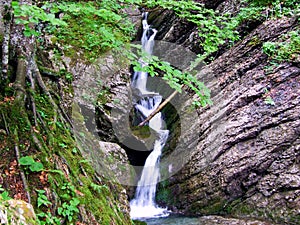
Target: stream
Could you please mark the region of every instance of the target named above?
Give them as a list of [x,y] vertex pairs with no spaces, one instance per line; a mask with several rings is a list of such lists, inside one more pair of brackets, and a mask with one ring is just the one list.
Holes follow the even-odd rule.
[[[168,211],[164,208],[159,207],[155,202],[156,186],[160,178],[159,163],[161,154],[168,137],[169,131],[163,128],[165,123],[162,117],[161,113],[157,113],[149,122],[149,127],[158,133],[158,139],[155,141],[153,150],[147,158],[139,181],[137,187],[134,199],[130,201],[131,212],[130,214],[133,219],[157,217],[164,217],[169,215]],[[140,112],[142,116],[141,121],[146,118],[159,106],[162,101],[162,96],[157,93],[146,90],[148,73],[144,72],[140,72],[138,71],[134,73],[132,84],[133,88],[138,89],[142,97],[135,106],[135,109]],[[141,40],[143,49],[146,53],[151,55],[153,49],[155,36],[157,31],[149,26],[147,20],[148,13],[144,12],[142,21],[143,27],[143,32]],[[148,65],[140,59],[140,63],[142,67]]]

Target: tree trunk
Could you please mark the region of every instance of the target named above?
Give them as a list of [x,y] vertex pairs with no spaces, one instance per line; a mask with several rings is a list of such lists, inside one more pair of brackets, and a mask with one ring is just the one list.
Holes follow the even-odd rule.
[[2,54],[2,75],[1,77],[4,82],[7,80],[8,71],[9,53],[9,49],[10,35],[11,25],[12,15],[10,6],[11,2],[11,0],[9,0],[3,5],[4,9],[2,13],[3,14],[2,19],[3,17],[3,22],[4,28],[3,33]]

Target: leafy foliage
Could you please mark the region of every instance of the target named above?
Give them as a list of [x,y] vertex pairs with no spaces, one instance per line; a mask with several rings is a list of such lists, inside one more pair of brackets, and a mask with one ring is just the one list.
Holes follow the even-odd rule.
[[0,201],[3,201],[11,199],[10,195],[9,197],[9,192],[7,191],[3,188],[2,189],[2,185],[0,185],[0,193],[1,191],[0,196]]
[[31,172],[39,172],[43,170],[43,164],[39,162],[37,162],[30,156],[24,156],[26,157],[21,157],[19,161],[21,163],[19,164],[26,167],[24,168],[29,168]]
[[[40,7],[32,5],[21,5],[17,2],[13,1],[12,5],[17,22],[25,24],[25,36],[38,35],[37,31],[31,28],[31,24],[37,25],[41,23],[47,24],[45,31],[55,36],[52,40],[58,41],[66,53],[71,56],[80,54],[90,61],[94,61],[102,53],[108,50],[123,47],[125,43],[128,43],[134,32],[133,27],[126,18],[126,14],[120,13],[122,9],[131,5],[139,6],[149,8],[154,8],[158,7],[175,11],[176,15],[198,26],[199,34],[203,51],[198,60],[203,60],[218,50],[220,46],[226,43],[233,43],[239,39],[239,35],[236,29],[243,21],[250,19],[259,19],[264,11],[267,17],[288,15],[290,16],[299,13],[299,2],[292,0],[282,2],[278,0],[274,1],[264,0],[265,1],[249,0],[244,0],[243,3],[246,6],[234,15],[227,13],[220,15],[216,10],[204,8],[204,5],[191,0],[186,1],[146,0],[104,0],[102,1],[81,1],[77,2],[69,1],[62,1],[58,3],[45,4]],[[190,73],[179,71],[166,62],[162,62],[158,58],[152,57],[148,66],[144,68],[152,76],[157,75],[156,69],[164,72],[163,79],[167,80],[170,86],[178,91],[181,91],[182,85],[186,85],[200,97],[199,102],[194,104],[197,106],[204,106],[211,103],[209,96],[209,90]],[[264,51],[269,55],[281,60],[285,58],[292,58],[297,52],[297,45],[300,41],[296,37],[298,33],[291,33],[290,43],[286,44],[264,43]],[[73,77],[68,75],[68,78],[71,82]],[[136,69],[141,69],[136,64]]]
[[107,186],[105,185],[100,185],[93,183],[90,184],[90,185],[93,190],[98,192],[101,193],[104,189],[109,190]]
[[80,202],[79,199],[75,198],[72,198],[69,203],[65,202],[63,203],[61,207],[58,208],[58,214],[64,216],[62,217],[66,217],[70,223],[73,219],[73,216],[79,212],[78,208],[77,208]]
[[130,40],[130,38],[133,33],[133,26],[128,21],[124,19],[125,15],[120,14],[118,10],[122,7],[117,4],[112,5],[112,1],[105,1],[99,2],[88,1],[86,2],[64,2],[53,4],[51,6],[51,13],[62,13],[62,20],[63,20],[70,25],[66,27],[53,32],[57,37],[68,53],[72,54],[82,51],[87,58],[92,61],[98,57],[102,53],[110,49],[119,47]]
[[[33,35],[38,36],[41,34],[37,30],[44,26],[40,26],[42,22],[47,28],[43,31],[54,35],[61,44],[66,53],[73,54],[78,53],[80,50],[88,60],[92,61],[98,57],[98,55],[110,49],[119,47],[130,40],[133,33],[133,26],[125,19],[125,15],[120,13],[121,6],[115,1],[101,1],[72,2],[64,1],[57,3],[45,4],[40,7],[33,5],[21,5],[18,1],[13,1],[12,6],[16,22],[25,25],[24,35],[29,36]],[[55,15],[60,15],[60,18],[59,18]]]
[[[150,76],[154,77],[159,75],[158,71],[162,71],[163,75],[163,79],[166,80],[170,87],[181,93],[183,85],[189,88],[199,97],[199,101],[196,101],[192,104],[197,107],[202,106],[204,107],[213,103],[210,98],[210,92],[208,88],[193,75],[187,71],[183,72],[175,68],[169,63],[161,60],[157,57],[148,55],[145,53],[141,53],[142,57],[139,61],[135,55],[136,59],[134,62],[134,70],[139,71],[148,72]],[[146,64],[142,67],[139,62],[141,60]]]
[[229,14],[222,15],[218,15],[213,9],[208,9],[202,4],[197,3],[191,0],[185,1],[174,1],[176,0],[166,1],[162,0],[158,1],[150,0],[145,1],[136,1],[137,4],[145,5],[150,8],[160,7],[166,9],[172,10],[181,18],[183,18],[190,22],[191,22],[198,26],[199,33],[198,34],[202,39],[201,45],[205,53],[199,56],[202,60],[208,57],[212,53],[218,51],[218,46],[224,44],[226,40],[233,42],[239,40],[238,32],[234,30],[238,26],[239,21],[235,19]]
[[267,42],[263,44],[263,52],[273,59],[280,61],[290,61],[294,60],[300,56],[300,50],[299,48],[300,44],[300,40],[299,31],[292,31],[285,35],[284,35],[281,42]]
[[52,204],[48,199],[46,195],[45,194],[45,190],[36,190],[37,194],[38,192],[37,205],[38,207],[43,206],[43,205],[47,207]]
[[256,8],[266,12],[266,15],[270,18],[274,17],[289,16],[293,16],[300,13],[300,8],[299,1],[295,0],[289,0],[283,1],[277,0],[273,1],[269,0],[265,0],[261,1],[257,0],[248,0],[244,2],[247,2],[251,4],[247,7],[252,9]]
[[12,1],[12,6],[14,15],[17,23],[22,24],[25,26],[24,35],[29,37],[33,35],[37,36],[41,34],[31,27],[34,26],[40,23],[41,22],[46,22],[50,23],[52,27],[61,26],[67,26],[67,23],[59,19],[55,18],[55,14],[51,13],[47,13],[41,8],[34,5],[24,5],[26,4],[21,5],[16,1]]

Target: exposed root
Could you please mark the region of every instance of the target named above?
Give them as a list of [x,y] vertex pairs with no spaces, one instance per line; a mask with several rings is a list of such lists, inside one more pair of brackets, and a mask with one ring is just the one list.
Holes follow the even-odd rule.
[[10,133],[9,128],[4,114],[5,113],[1,112],[5,127],[6,133],[8,136]]
[[48,126],[47,126],[39,112],[36,112],[38,118],[42,125],[43,129],[49,131]]
[[53,122],[56,123],[57,121],[57,113],[58,109],[57,105],[54,101],[48,89],[43,80],[39,70],[36,64],[36,62],[33,62],[33,69],[37,79],[37,81],[41,89],[42,89],[49,99],[50,102],[53,107],[54,113],[54,118]]
[[43,151],[41,150],[45,149],[43,146],[43,145],[40,141],[36,136],[34,132],[32,130],[31,134],[32,132],[32,138],[34,143],[39,149],[39,150]]
[[65,120],[65,122],[71,126],[73,126],[73,122],[72,121],[68,115],[65,111],[60,105],[59,107],[61,114],[62,112],[62,117],[61,118]]
[[15,84],[14,85],[17,92],[16,95],[16,100],[24,101],[25,89],[25,75],[27,72],[27,62],[24,58],[20,57],[18,60],[18,64],[17,68]]
[[[34,121],[36,128],[38,125],[37,118],[37,114],[35,101],[33,96],[31,95],[33,94],[30,94],[30,98],[32,106],[32,109],[34,117]],[[32,73],[30,69],[27,74],[27,75],[29,79],[31,84],[31,88],[34,93],[35,90],[35,86],[34,81],[32,77]]]

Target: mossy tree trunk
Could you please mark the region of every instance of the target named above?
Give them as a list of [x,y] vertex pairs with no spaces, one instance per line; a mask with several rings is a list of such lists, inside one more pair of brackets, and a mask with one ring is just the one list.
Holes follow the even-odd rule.
[[[44,66],[38,57],[37,38],[33,36],[25,36],[23,32],[24,26],[20,24],[16,24],[12,15],[10,0],[4,10],[5,26],[2,44],[2,55],[0,105],[0,150],[0,164],[6,166],[1,166],[0,173],[0,187],[4,188],[12,198],[19,199],[29,202],[34,206],[39,220],[43,224],[132,224],[127,211],[123,211],[119,195],[123,189],[120,185],[107,180],[99,175],[95,171],[82,156],[79,150],[80,146],[76,143],[68,116],[60,104],[61,97],[56,94],[52,87],[60,85],[54,80],[48,78],[49,84],[41,74],[38,66]],[[27,164],[23,162],[25,156],[31,157],[33,161]],[[20,1],[20,4],[32,4],[31,0]],[[43,168],[35,168],[36,163],[41,163]]]

